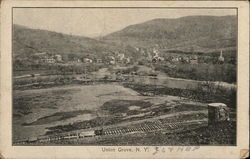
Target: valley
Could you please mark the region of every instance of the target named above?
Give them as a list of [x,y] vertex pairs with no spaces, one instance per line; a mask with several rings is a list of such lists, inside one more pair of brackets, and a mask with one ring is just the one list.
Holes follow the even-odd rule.
[[[237,31],[236,16],[188,16],[174,19],[155,19],[126,27],[120,30],[101,37],[93,38],[65,34],[47,30],[33,29],[15,24],[13,26],[13,78],[13,105],[12,109],[13,119],[13,145],[148,145],[236,145],[237,81]],[[222,116],[216,114],[212,119],[210,105],[218,105],[222,115],[228,117],[217,123],[211,124],[210,122]],[[223,105],[226,109],[222,110]]]

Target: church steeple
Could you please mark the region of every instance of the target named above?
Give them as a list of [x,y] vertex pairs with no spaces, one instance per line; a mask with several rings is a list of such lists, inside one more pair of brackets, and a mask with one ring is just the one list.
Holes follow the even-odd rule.
[[223,58],[223,54],[222,49],[220,53],[220,58]]
[[220,55],[218,59],[219,62],[222,63],[224,62],[224,59],[222,50],[221,49]]

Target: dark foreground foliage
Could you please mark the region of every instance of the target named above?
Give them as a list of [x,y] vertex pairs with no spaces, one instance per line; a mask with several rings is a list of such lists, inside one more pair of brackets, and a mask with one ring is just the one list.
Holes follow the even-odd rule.
[[156,70],[166,73],[169,76],[175,78],[180,78],[196,80],[205,81],[222,81],[230,83],[236,83],[237,74],[236,70],[237,68],[235,64],[210,64],[200,63],[195,65],[185,64],[176,64],[175,67],[170,67],[167,65],[155,65]]
[[214,102],[218,102],[227,104],[229,107],[234,108],[235,108],[236,104],[236,91],[232,90],[229,92],[225,92],[219,90],[216,92],[206,92],[202,90],[199,89],[195,90],[182,89],[163,87],[165,86],[150,85],[140,84],[124,83],[124,87],[130,88],[142,94],[143,95],[149,95],[147,94],[154,95],[167,95],[178,96],[188,98],[193,100],[207,103]]

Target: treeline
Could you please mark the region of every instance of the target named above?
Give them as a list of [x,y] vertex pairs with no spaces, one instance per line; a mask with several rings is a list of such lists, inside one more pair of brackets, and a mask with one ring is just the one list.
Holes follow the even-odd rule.
[[216,64],[212,65],[206,64],[198,64],[194,65],[186,64],[180,64],[173,66],[175,67],[170,67],[167,65],[156,64],[154,68],[158,71],[161,71],[165,73],[169,76],[175,78],[180,78],[196,80],[207,81],[222,81],[230,83],[236,83],[237,77],[236,66],[232,64],[222,64],[224,65]]
[[14,68],[13,69],[14,73],[17,72],[17,73],[22,71],[25,72],[29,72],[30,74],[39,72],[43,72],[47,74],[45,75],[57,75],[55,74],[66,75],[79,74],[93,72],[99,70],[101,67],[101,65],[93,64],[89,63],[91,64],[69,64],[65,65],[61,64],[53,65],[48,65],[42,64],[44,65],[38,64],[32,64],[20,67],[20,65],[16,64],[14,64]]
[[[174,50],[167,50],[163,52],[167,54],[171,53],[175,53],[189,55],[193,55],[208,56],[217,56],[217,58],[220,54],[220,51],[206,52],[207,53],[203,52],[195,51],[190,51]],[[237,51],[232,49],[233,50],[229,50],[223,51],[223,56],[227,56],[225,57],[229,56],[236,57],[237,53]]]
[[143,95],[147,95],[148,93],[152,95],[169,95],[183,97],[196,101],[208,103],[215,102],[224,103],[228,105],[229,107],[234,108],[236,107],[236,97],[237,93],[236,90],[225,91],[225,90],[218,88],[216,90],[208,91],[204,91],[201,89],[192,90],[188,89],[169,88],[164,86],[150,85],[141,84],[123,83],[124,87],[130,88],[142,94]]
[[[218,62],[218,58],[220,57],[220,52],[217,51],[213,52],[203,53],[205,52],[186,52],[178,50],[169,50],[167,51],[163,51],[163,55],[165,59],[170,59],[168,58],[172,56],[175,57],[186,57],[191,56],[189,57],[196,56],[197,56],[198,60],[198,63],[215,64],[219,63]],[[224,63],[227,64],[237,64],[237,51],[235,50],[226,50],[228,51],[223,51]]]

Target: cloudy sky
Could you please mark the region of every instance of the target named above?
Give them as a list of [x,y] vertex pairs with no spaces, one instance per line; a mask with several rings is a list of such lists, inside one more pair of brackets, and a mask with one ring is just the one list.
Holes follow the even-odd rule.
[[13,23],[26,26],[32,28],[38,29],[42,29],[64,33],[68,34],[92,37],[102,36],[110,33],[124,28],[129,25],[143,22],[157,18],[177,18],[185,16],[198,15],[225,16],[223,15],[236,15],[236,9],[165,9],[137,9],[139,8],[131,9],[120,9],[102,8],[104,9],[96,8],[31,8],[15,8],[13,11]]

